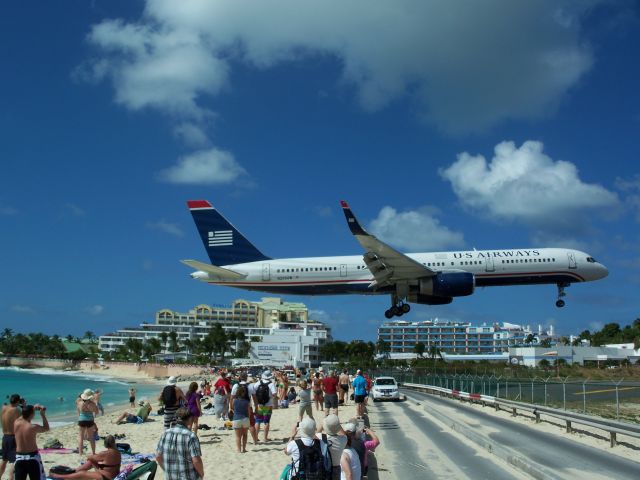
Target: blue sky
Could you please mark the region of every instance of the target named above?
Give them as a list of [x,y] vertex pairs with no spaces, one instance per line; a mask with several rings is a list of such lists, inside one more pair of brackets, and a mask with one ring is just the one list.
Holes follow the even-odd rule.
[[[637,291],[640,286],[640,95],[640,12],[635,1],[424,2],[408,0],[379,5],[366,1],[341,2],[125,1],[12,2],[0,17],[1,62],[0,223],[2,227],[0,319],[14,330],[59,333],[105,332],[151,320],[160,307],[183,311],[200,303],[226,304],[236,298],[259,299],[261,294],[205,285],[190,278],[181,258],[207,259],[185,204],[188,199],[208,199],[266,254],[275,257],[359,254],[361,249],[348,231],[338,201],[345,198],[368,229],[402,251],[568,246],[588,251],[611,269],[607,280],[569,287],[567,308],[555,309],[555,286],[488,288],[443,307],[415,306],[407,319],[446,318],[469,321],[553,325],[566,335],[612,322],[628,323],[640,315]],[[315,316],[333,326],[335,337],[374,339],[389,298],[353,297],[288,297],[306,303]]]

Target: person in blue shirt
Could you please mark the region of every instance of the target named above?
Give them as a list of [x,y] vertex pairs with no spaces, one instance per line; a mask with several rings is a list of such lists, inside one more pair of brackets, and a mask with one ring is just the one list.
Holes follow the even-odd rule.
[[357,417],[362,418],[364,414],[364,409],[366,394],[367,394],[366,390],[367,382],[363,375],[361,370],[357,369],[357,374],[352,383],[354,391],[354,400],[356,404],[356,409]]

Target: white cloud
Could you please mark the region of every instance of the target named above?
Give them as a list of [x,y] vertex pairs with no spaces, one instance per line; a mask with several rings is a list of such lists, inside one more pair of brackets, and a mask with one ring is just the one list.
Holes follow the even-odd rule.
[[177,237],[183,237],[184,233],[180,227],[176,224],[168,222],[163,219],[156,222],[147,222],[146,226],[148,228],[161,231]]
[[85,308],[85,312],[93,316],[97,316],[101,315],[104,311],[105,310],[104,306],[100,305],[95,305]]
[[333,216],[333,214],[334,210],[330,207],[326,206],[317,206],[313,209],[316,214],[317,215],[321,217],[326,218]]
[[206,185],[231,183],[247,173],[235,160],[231,153],[213,148],[205,150],[201,150],[185,156],[179,159],[178,164],[161,171],[158,175],[159,179],[167,182],[181,184],[195,184]]
[[315,320],[323,323],[327,323],[329,322],[331,318],[329,314],[325,310],[311,309],[308,313],[308,318],[311,320]]
[[95,79],[110,78],[116,90],[116,101],[133,110],[152,108],[192,118],[201,118],[212,112],[202,104],[202,96],[215,96],[228,85],[231,63],[238,61],[257,68],[265,68],[322,54],[331,54],[342,67],[341,79],[344,84],[354,87],[359,103],[365,110],[375,111],[398,99],[409,97],[418,105],[424,118],[446,131],[461,132],[480,130],[506,119],[539,117],[553,111],[566,91],[589,70],[593,62],[589,43],[581,37],[581,21],[584,13],[604,0],[543,2],[528,0],[514,2],[490,1],[426,2],[419,0],[402,0],[383,2],[328,0],[311,4],[294,0],[251,2],[196,0],[181,2],[170,0],[147,0],[143,16],[138,22],[128,23],[121,20],[106,20],[93,27],[88,39],[101,53],[81,71]]
[[201,147],[209,145],[210,141],[207,135],[202,127],[193,123],[186,122],[179,125],[174,128],[174,134],[182,140],[187,146],[194,147]]
[[86,215],[86,211],[80,207],[72,203],[65,204],[65,208],[74,216],[78,217],[82,217]]
[[17,209],[11,206],[5,205],[0,205],[0,215],[5,216],[11,216],[15,215],[19,213]]
[[18,305],[20,304],[11,306],[11,311],[16,313],[23,314],[28,314],[28,315],[37,313],[36,312],[36,311],[33,307],[24,305]]
[[504,141],[495,147],[494,155],[489,164],[483,155],[474,156],[465,152],[458,155],[458,160],[447,168],[440,171],[441,176],[450,182],[461,204],[475,212],[496,220],[517,221],[544,232],[568,230],[575,231],[586,228],[589,224],[588,217],[592,217],[597,213],[604,214],[620,205],[616,194],[599,185],[586,183],[579,178],[577,167],[572,163],[565,161],[555,161],[543,153],[543,143],[535,141],[527,141],[518,149],[513,142]]
[[464,239],[462,234],[451,230],[445,226],[441,225],[436,216],[438,212],[435,208],[426,206],[415,210],[400,212],[389,206],[384,206],[376,218],[371,222],[370,227],[371,232],[390,245],[412,251],[436,250],[448,247],[460,247],[464,245]]
[[626,206],[635,214],[637,222],[640,222],[640,174],[637,174],[630,179],[616,178],[616,187],[627,194],[624,199]]

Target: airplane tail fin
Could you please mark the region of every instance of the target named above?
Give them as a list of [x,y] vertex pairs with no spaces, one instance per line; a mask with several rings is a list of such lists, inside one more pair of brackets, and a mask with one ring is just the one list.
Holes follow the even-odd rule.
[[206,200],[196,200],[187,202],[197,228],[212,265],[230,265],[271,259],[261,252],[250,242],[225,218]]

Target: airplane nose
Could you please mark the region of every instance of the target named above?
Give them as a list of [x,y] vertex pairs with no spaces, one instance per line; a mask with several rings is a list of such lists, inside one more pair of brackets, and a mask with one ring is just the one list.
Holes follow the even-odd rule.
[[604,265],[600,264],[599,265],[599,278],[604,278],[608,276],[609,272],[607,268]]

